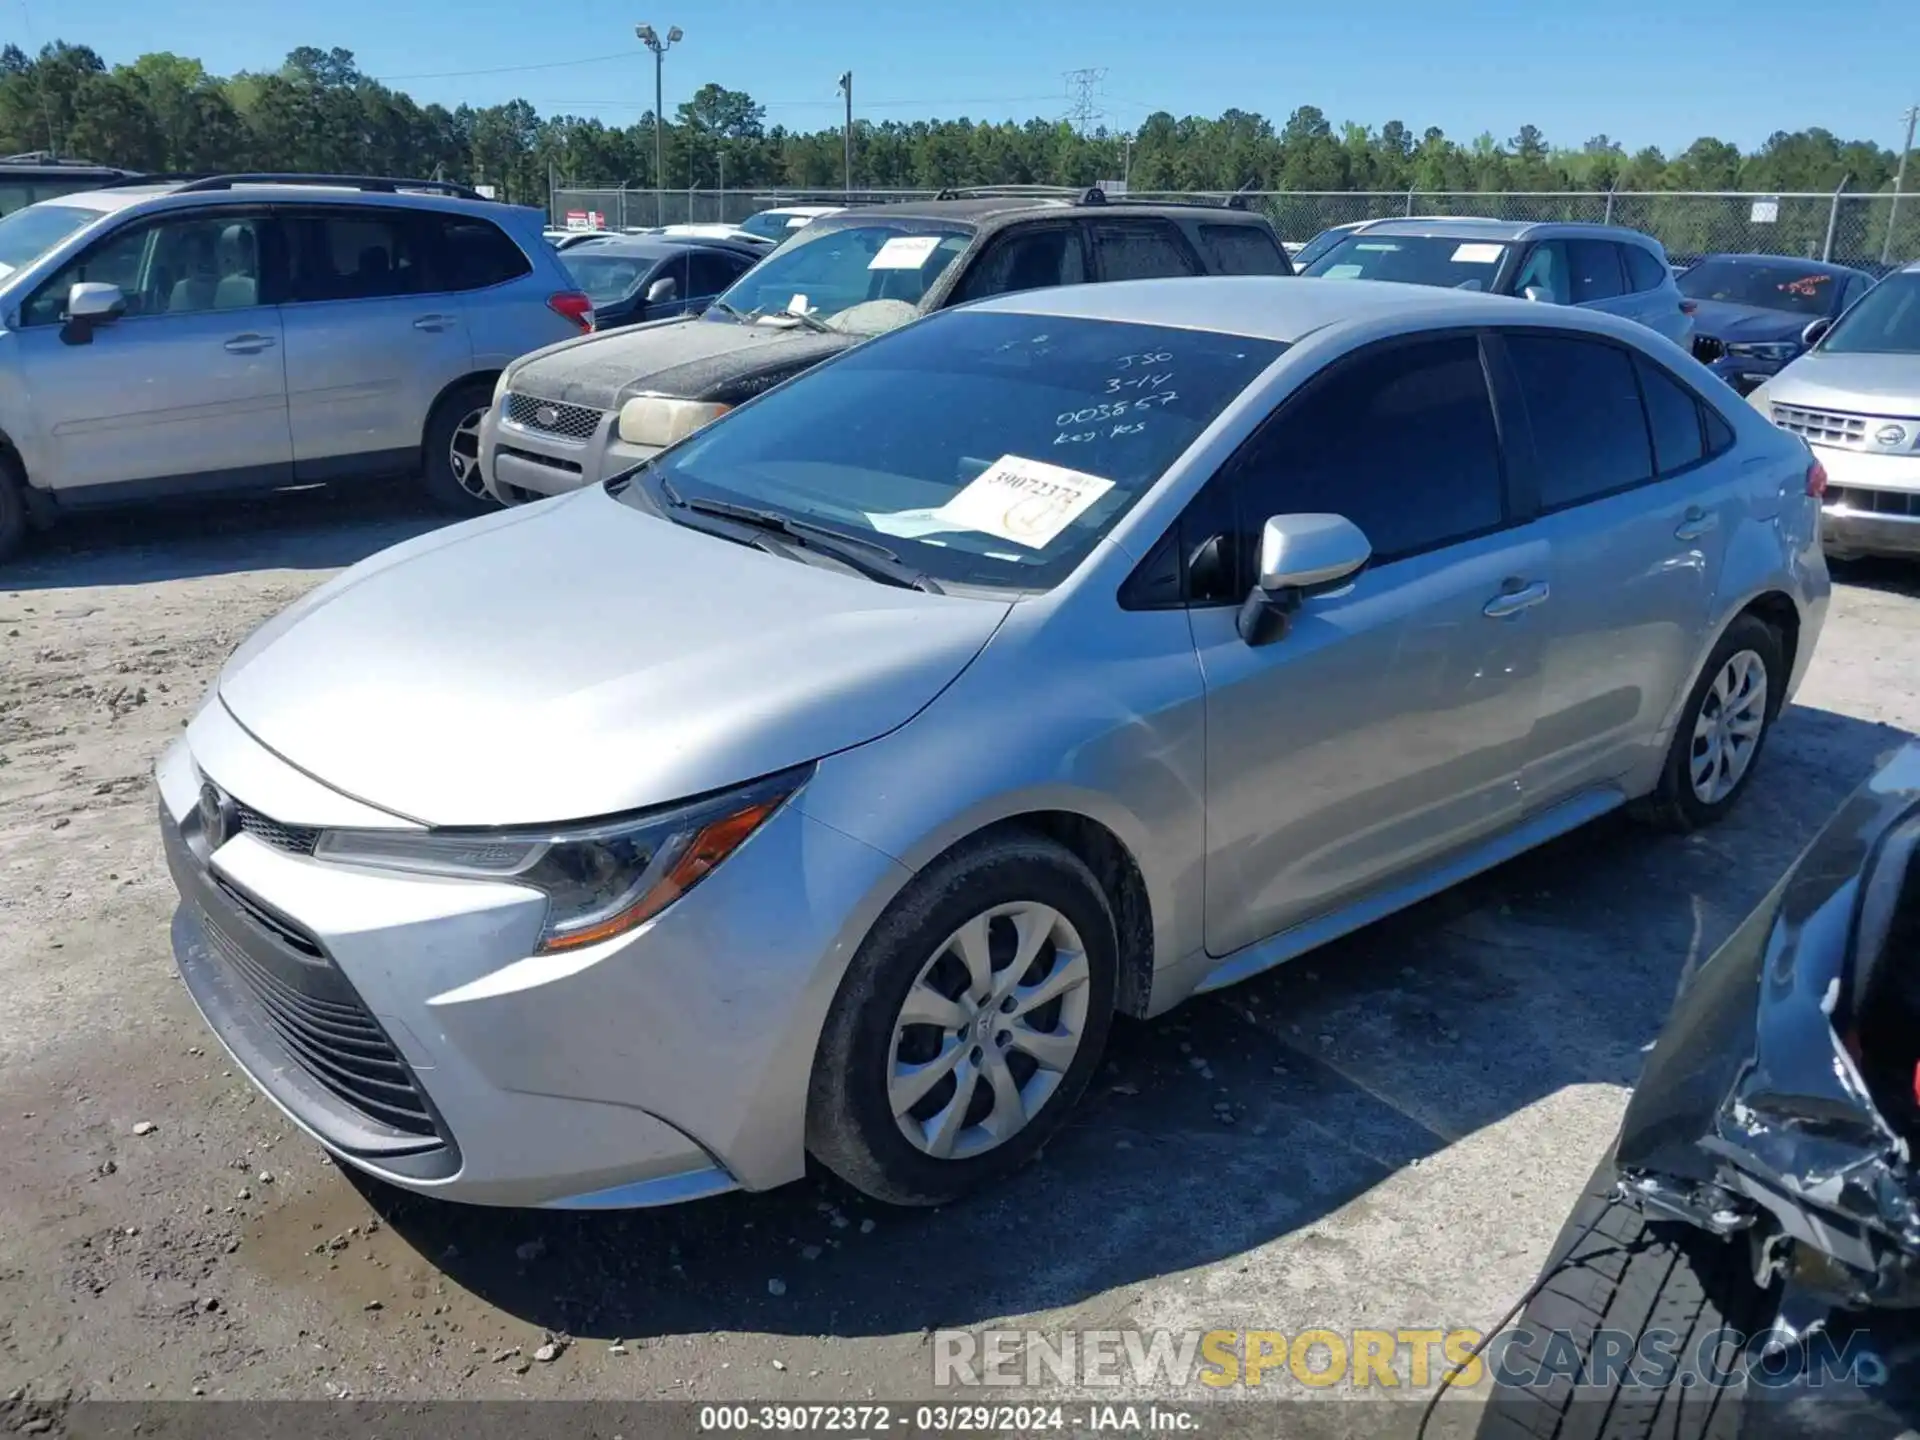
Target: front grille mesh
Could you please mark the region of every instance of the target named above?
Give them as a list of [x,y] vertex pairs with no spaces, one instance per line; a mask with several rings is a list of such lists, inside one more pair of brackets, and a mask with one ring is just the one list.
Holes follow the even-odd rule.
[[1777,404],[1772,406],[1772,419],[1777,426],[1804,437],[1810,442],[1836,446],[1861,447],[1866,443],[1866,417]]
[[1842,507],[1854,511],[1909,518],[1920,517],[1920,493],[1879,490],[1854,487],[1829,487],[1825,501],[1829,506]]
[[[582,440],[591,438],[597,431],[603,417],[602,411],[586,406],[541,400],[535,397],[509,392],[505,397],[505,414],[509,421],[524,428],[569,439]],[[550,412],[550,418],[543,418],[542,412]]]
[[241,830],[266,844],[285,852],[310,856],[314,853],[320,833],[318,828],[283,824],[264,815],[235,799],[234,807]]
[[[311,1078],[361,1113],[405,1134],[437,1139],[439,1131],[407,1064],[394,1049],[374,1017],[356,1000],[325,1000],[297,990],[254,960],[203,911],[204,928],[215,949],[256,1001],[276,1037]],[[315,954],[320,947],[308,940]]]

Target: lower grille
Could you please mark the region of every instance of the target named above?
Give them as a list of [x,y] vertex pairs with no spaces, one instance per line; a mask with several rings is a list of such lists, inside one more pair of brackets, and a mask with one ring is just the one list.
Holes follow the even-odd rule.
[[498,448],[498,453],[534,464],[576,475],[583,474],[583,468],[579,463],[523,450],[501,444]]
[[[414,1081],[410,1067],[396,1051],[377,1022],[310,936],[296,949],[320,957],[334,998],[323,998],[296,987],[257,961],[202,908],[200,917],[210,944],[259,1006],[274,1035],[313,1080],[367,1117],[407,1134],[434,1139],[439,1133],[429,1106]],[[276,935],[291,927],[271,916]],[[240,898],[228,887],[222,887],[229,899]],[[260,908],[247,904],[249,916]]]
[[1854,511],[1910,518],[1920,517],[1920,493],[1878,490],[1853,487],[1829,487],[1826,496],[1827,505],[1847,508]]
[[504,410],[507,421],[524,428],[573,440],[590,439],[598,430],[603,414],[600,410],[580,405],[542,400],[531,396],[509,392],[504,398]]

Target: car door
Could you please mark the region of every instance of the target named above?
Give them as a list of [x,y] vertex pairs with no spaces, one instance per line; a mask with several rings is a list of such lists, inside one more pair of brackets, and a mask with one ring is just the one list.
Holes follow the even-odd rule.
[[1685,307],[1670,268],[1653,251],[1638,243],[1622,242],[1618,246],[1633,306],[1632,317],[1677,343],[1683,343],[1690,339],[1693,329],[1692,314]]
[[1089,278],[1083,228],[1074,220],[1015,225],[988,243],[955,286],[951,303],[962,303],[995,295],[1084,282]]
[[1704,644],[1726,535],[1734,529],[1742,494],[1725,424],[1710,428],[1706,405],[1692,389],[1636,349],[1598,337],[1536,330],[1503,334],[1494,350],[1511,368],[1517,413],[1502,413],[1503,427],[1524,482],[1536,494],[1541,517],[1531,527],[1551,545],[1555,603],[1542,611],[1548,630],[1538,724],[1523,785],[1528,807],[1538,809],[1620,776],[1645,756]]
[[278,211],[288,247],[289,277],[284,316],[289,413],[296,478],[308,480],[410,467],[417,462],[428,414],[442,390],[474,369],[473,349],[461,300],[443,277],[428,217],[400,206],[284,206]]
[[[132,221],[95,242],[36,290],[22,305],[16,341],[29,413],[50,459],[36,478],[71,502],[132,484],[155,487],[273,485],[287,481],[291,455],[282,327],[265,264],[274,244],[268,211],[223,205]],[[127,300],[124,314],[81,331],[65,325],[66,299],[73,285],[85,281],[117,284]]]
[[1104,281],[1200,275],[1206,272],[1177,226],[1168,220],[1149,216],[1093,218],[1089,225],[1094,257],[1094,279]]
[[[1206,690],[1206,948],[1227,954],[1411,875],[1508,824],[1518,812],[1522,747],[1535,721],[1548,582],[1549,547],[1510,522],[1500,448],[1477,338],[1454,334],[1388,344],[1343,359],[1286,402],[1212,483],[1200,503],[1218,505],[1237,570],[1216,605],[1189,611]],[[1342,512],[1370,536],[1375,558],[1348,586],[1305,600],[1283,639],[1256,647],[1241,639],[1235,622],[1260,528],[1272,514]]]

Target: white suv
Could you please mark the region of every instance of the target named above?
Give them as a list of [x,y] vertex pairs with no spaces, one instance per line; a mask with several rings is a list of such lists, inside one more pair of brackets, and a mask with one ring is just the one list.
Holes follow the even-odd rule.
[[490,202],[461,187],[434,182],[330,176],[233,175],[170,183],[130,182],[41,202],[0,219],[0,558],[19,546],[29,525],[66,511],[169,495],[419,473],[433,499],[458,512],[489,506],[477,469],[479,423],[500,370],[521,354],[592,329],[593,308],[541,236],[541,212]]

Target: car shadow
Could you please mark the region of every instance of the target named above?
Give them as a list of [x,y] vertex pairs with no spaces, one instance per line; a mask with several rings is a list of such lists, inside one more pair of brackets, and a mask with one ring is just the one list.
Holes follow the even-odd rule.
[[1613,816],[1241,986],[1199,998],[1154,1022],[1120,1024],[1085,1102],[1038,1162],[989,1194],[932,1211],[900,1211],[873,1204],[824,1175],[763,1195],[731,1195],[675,1208],[610,1214],[494,1210],[435,1202],[360,1180],[361,1191],[405,1242],[480,1299],[556,1333],[635,1339],[733,1329],[812,1335],[902,1334],[1052,1309],[1143,1280],[1207,1266],[1323,1219],[1405,1167],[1568,1086],[1631,1084],[1684,976],[1720,943],[1902,732],[1798,706],[1783,715],[1747,796],[1723,825],[1687,836],[1661,836]]
[[449,516],[431,509],[409,482],[382,486],[314,486],[243,497],[208,497],[63,516],[53,528],[30,536],[24,554],[0,568],[0,592],[143,584],[258,570],[322,570],[342,568],[397,543],[449,523]]
[[1920,596],[1920,565],[1913,560],[1890,557],[1865,557],[1851,560],[1829,560],[1833,580],[1837,583],[1869,589],[1906,597]]

